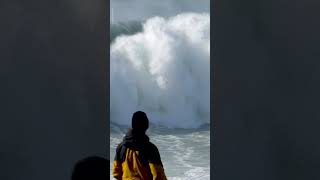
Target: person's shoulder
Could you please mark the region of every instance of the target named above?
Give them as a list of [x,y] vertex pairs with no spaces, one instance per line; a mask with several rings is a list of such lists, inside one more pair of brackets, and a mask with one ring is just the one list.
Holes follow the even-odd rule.
[[148,144],[149,147],[152,148],[157,148],[157,146],[153,143],[149,141]]
[[154,164],[158,164],[162,165],[162,163],[159,151],[156,145],[151,142],[149,142],[149,161]]
[[117,148],[121,147],[123,144],[123,142],[120,142],[117,146]]
[[124,142],[123,141],[117,145],[116,149],[117,151],[121,149],[124,145]]
[[125,148],[124,147],[124,143],[122,142],[118,144],[116,148],[115,160],[119,160],[120,161],[121,160],[122,162]]
[[156,145],[151,142],[149,142],[148,144],[148,148],[150,149],[150,151],[156,152],[154,151],[158,152],[158,149]]

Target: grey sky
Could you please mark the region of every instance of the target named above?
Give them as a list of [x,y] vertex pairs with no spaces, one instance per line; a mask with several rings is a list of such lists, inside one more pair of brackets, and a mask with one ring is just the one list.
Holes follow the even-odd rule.
[[144,20],[153,16],[161,16],[166,17],[175,15],[184,12],[210,12],[210,0],[160,0],[162,1],[156,0],[111,0],[110,3],[111,10],[110,12],[110,16],[114,22],[121,21]]

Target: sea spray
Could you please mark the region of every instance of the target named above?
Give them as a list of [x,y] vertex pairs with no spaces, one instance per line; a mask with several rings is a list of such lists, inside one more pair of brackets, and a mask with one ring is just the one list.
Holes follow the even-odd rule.
[[210,120],[210,15],[206,13],[202,14],[192,13],[185,13],[166,19],[159,17],[155,17],[148,20],[143,24],[141,31],[134,34],[117,36],[111,45],[110,56],[110,90],[111,122],[121,125],[130,125],[131,116],[134,111],[141,110],[147,113],[152,124],[174,128],[197,128],[204,124],[208,124]]

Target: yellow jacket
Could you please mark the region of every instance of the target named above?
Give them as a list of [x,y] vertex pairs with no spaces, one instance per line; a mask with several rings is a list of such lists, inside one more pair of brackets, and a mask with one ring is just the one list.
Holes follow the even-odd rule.
[[123,140],[118,146],[116,150],[116,153],[113,165],[113,175],[116,179],[121,180],[167,180],[164,171],[159,152],[156,146],[150,142],[148,136],[144,135],[135,135],[132,130],[129,130]]

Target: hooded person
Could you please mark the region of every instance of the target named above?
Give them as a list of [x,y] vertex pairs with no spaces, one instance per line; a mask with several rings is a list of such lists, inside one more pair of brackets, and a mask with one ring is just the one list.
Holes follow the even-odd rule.
[[115,157],[113,164],[113,177],[119,180],[165,180],[167,179],[165,175],[163,166],[160,155],[158,149],[154,144],[149,141],[149,137],[145,134],[149,126],[149,121],[146,114],[142,111],[138,111],[133,114],[132,119],[132,129],[129,129],[127,133],[124,137],[122,142],[117,146]]

